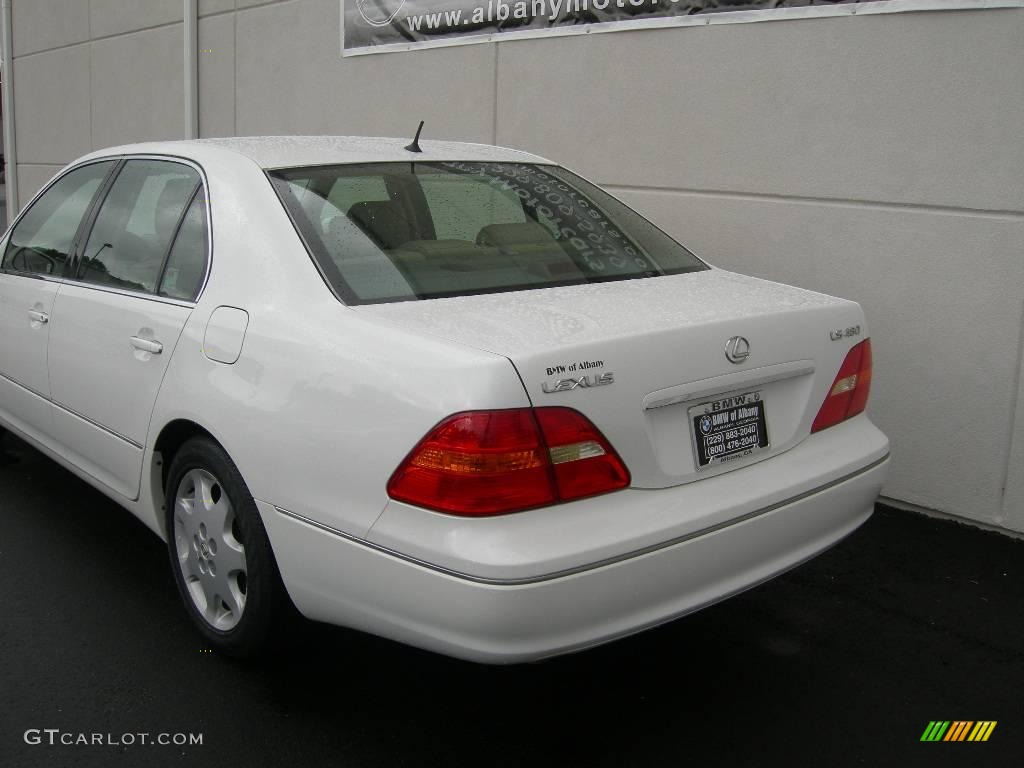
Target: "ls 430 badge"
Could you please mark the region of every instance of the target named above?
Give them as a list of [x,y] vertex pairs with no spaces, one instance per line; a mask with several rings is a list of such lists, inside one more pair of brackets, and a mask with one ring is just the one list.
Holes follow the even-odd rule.
[[606,373],[589,375],[578,378],[568,378],[559,380],[551,384],[547,382],[542,383],[542,391],[548,394],[567,391],[579,388],[589,388],[613,384],[614,382],[614,375],[611,371]]

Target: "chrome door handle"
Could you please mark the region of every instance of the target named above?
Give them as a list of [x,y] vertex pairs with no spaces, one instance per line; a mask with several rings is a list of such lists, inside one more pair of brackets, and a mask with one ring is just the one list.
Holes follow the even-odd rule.
[[160,342],[141,338],[136,336],[130,337],[132,346],[140,350],[154,354],[159,354],[162,352],[163,346]]
[[41,323],[39,324],[44,324],[48,323],[49,317],[46,313],[36,310],[29,310],[28,315],[31,321]]

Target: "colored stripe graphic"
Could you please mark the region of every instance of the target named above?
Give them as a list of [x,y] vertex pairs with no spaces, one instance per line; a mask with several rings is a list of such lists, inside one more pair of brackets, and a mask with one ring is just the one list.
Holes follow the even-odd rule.
[[945,733],[950,724],[949,721],[930,721],[924,733],[921,737],[920,741],[939,741]]
[[932,742],[942,741],[951,742],[976,741],[974,742],[987,741],[997,725],[997,721],[930,721],[919,740],[923,742],[927,741]]
[[998,721],[979,721],[972,732],[968,740],[973,741],[987,741]]
[[962,741],[973,722],[969,721],[954,721],[944,740],[945,741]]

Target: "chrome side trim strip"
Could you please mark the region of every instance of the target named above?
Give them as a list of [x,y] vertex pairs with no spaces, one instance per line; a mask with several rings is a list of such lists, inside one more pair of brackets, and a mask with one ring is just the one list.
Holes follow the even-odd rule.
[[144,446],[129,438],[93,420],[57,401],[51,399],[51,403],[56,407],[81,420],[126,443],[139,450],[144,450]]
[[28,273],[22,273],[10,270],[0,270],[0,274],[31,279],[37,279],[57,284],[75,287],[137,299],[151,302],[183,307],[189,309],[194,309],[197,303],[157,295],[122,289],[115,287],[88,283],[81,281],[47,275],[36,275]]
[[785,363],[771,365],[727,374],[671,387],[651,393],[644,397],[643,404],[644,410],[651,410],[689,401],[713,397],[735,391],[754,389],[765,384],[814,373],[815,369],[814,361],[809,360],[798,360]]
[[377,544],[274,505],[278,513],[354,543],[410,563],[462,580],[494,586],[522,586],[554,580],[615,564],[687,542],[769,513],[817,494],[857,477],[886,462],[891,457],[888,451],[884,456],[855,471],[803,493],[722,523],[662,542],[588,564],[534,577],[504,579],[481,577],[447,568],[400,552],[389,547]]
[[0,373],[0,378],[5,380],[60,409],[78,418],[139,450],[144,450],[144,446],[131,439],[96,422],[66,406],[6,375]]
[[48,397],[15,379],[4,374],[0,373],[0,377],[13,384],[42,399],[52,403],[52,401]]

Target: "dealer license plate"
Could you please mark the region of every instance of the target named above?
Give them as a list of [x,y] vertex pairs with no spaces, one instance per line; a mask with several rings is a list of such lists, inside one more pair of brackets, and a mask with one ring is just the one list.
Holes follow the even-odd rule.
[[765,404],[760,392],[748,392],[703,403],[688,410],[693,426],[694,443],[699,468],[741,458],[768,447],[769,443],[766,425]]

